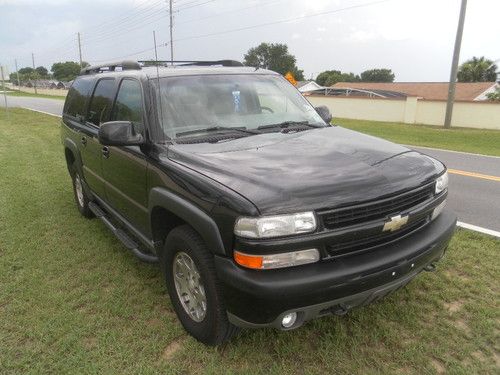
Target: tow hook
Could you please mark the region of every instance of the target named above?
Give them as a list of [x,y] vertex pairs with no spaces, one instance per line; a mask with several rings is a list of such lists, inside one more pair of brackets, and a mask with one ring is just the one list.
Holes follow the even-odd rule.
[[433,263],[430,264],[424,267],[424,270],[428,272],[434,272],[436,269],[436,265]]

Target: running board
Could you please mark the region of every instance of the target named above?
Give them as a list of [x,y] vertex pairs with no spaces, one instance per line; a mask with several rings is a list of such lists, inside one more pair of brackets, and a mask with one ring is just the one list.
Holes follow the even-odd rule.
[[97,204],[93,202],[89,202],[89,208],[97,218],[99,218],[122,243],[125,247],[141,260],[148,263],[158,263],[158,258],[153,255],[146,254],[140,251],[137,243],[127,234],[121,229],[116,227],[110,220],[105,213]]

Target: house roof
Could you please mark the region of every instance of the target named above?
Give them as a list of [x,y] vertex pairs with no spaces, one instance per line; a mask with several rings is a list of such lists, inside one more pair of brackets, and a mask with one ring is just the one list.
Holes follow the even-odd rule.
[[[386,83],[364,82],[339,82],[331,87],[338,88],[351,88],[369,90],[383,90],[399,92],[411,96],[415,96],[430,100],[446,100],[448,93],[448,82],[402,82]],[[467,83],[457,82],[456,89],[455,100],[473,101],[486,91],[496,85],[496,82],[481,82]]]
[[309,80],[305,80],[307,81],[297,81],[296,86],[296,88],[299,88],[313,81]]

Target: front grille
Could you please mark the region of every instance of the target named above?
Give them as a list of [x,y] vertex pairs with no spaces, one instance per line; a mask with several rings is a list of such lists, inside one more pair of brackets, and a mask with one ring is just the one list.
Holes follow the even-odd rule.
[[396,232],[381,232],[377,229],[377,233],[367,235],[361,238],[358,238],[345,241],[340,240],[326,245],[326,251],[328,255],[328,258],[335,258],[349,255],[353,255],[357,253],[367,251],[379,246],[386,245],[402,238],[421,228],[428,222],[428,217],[424,218],[409,224]]
[[381,219],[385,219],[393,215],[400,214],[424,202],[432,197],[434,192],[434,183],[393,197],[354,206],[327,211],[319,214],[325,228],[332,230],[360,224],[370,221]]

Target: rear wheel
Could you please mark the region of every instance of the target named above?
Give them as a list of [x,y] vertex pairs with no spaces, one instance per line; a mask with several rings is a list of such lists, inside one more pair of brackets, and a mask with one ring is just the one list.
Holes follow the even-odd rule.
[[94,216],[92,212],[89,207],[89,200],[83,188],[83,184],[82,179],[75,165],[73,165],[71,169],[72,173],[71,173],[73,184],[73,189],[74,193],[75,201],[77,205],[78,209],[82,215],[88,218],[92,218]]
[[167,287],[174,309],[185,330],[198,340],[208,345],[219,345],[227,341],[239,330],[228,321],[221,290],[216,274],[212,255],[197,232],[187,225],[183,225],[172,230],[167,237],[163,254],[161,261],[166,280]]

